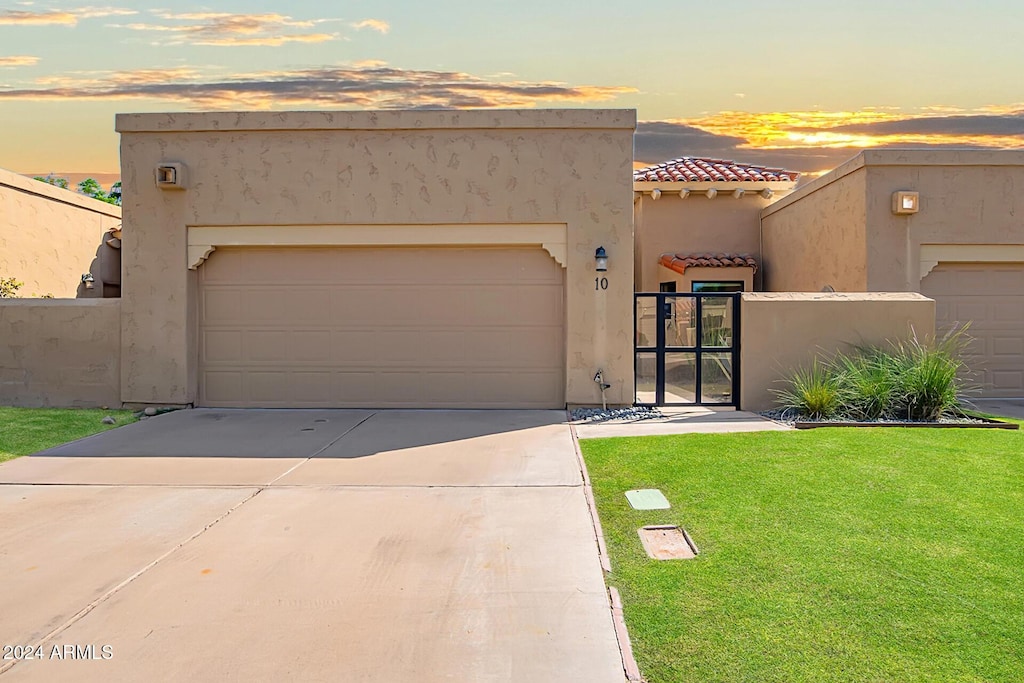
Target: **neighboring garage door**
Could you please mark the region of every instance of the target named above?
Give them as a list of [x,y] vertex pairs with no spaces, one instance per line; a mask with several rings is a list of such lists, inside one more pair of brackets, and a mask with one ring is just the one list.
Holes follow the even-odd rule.
[[372,407],[555,408],[564,406],[565,354],[563,269],[541,248],[425,248],[247,247],[217,249],[199,269],[199,343],[200,405],[215,407]]
[[969,335],[975,339],[969,350],[969,361],[974,371],[971,380],[981,385],[981,397],[1024,397],[1024,264],[973,264],[941,263],[922,280],[921,293],[936,300],[936,325],[940,333],[953,325],[970,321]]

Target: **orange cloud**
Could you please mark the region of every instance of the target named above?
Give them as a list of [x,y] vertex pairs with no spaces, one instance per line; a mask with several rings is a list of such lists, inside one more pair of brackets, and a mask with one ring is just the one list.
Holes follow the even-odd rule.
[[860,149],[898,144],[909,145],[949,145],[1003,148],[1024,148],[1024,105],[998,105],[971,111],[949,107],[930,107],[907,113],[891,108],[866,108],[856,111],[807,111],[758,113],[727,111],[697,118],[677,119],[669,122],[686,125],[711,134],[743,139],[740,149],[855,148]]
[[361,21],[353,23],[351,26],[357,30],[370,29],[377,31],[382,34],[387,34],[390,30],[390,24],[384,20],[374,19],[365,19]]
[[9,68],[26,66],[30,66],[34,65],[40,61],[40,58],[35,56],[10,56],[6,57],[0,57],[0,68]]
[[634,88],[618,86],[571,85],[563,83],[494,80],[460,72],[443,72],[399,69],[375,64],[368,66],[354,66],[241,74],[216,80],[188,67],[166,70],[136,70],[112,72],[80,72],[35,79],[33,87],[0,89],[0,100],[164,100],[212,109],[240,108],[266,109],[297,106],[383,108],[434,107],[453,108],[530,107],[543,103],[569,103],[584,104],[611,100],[621,95],[636,92]]
[[19,10],[0,10],[0,25],[16,25],[31,26],[56,25],[75,26],[80,19],[86,19],[111,16],[120,16],[133,15],[138,12],[132,9],[112,7],[93,7],[89,6],[71,10],[45,10],[41,11]]
[[54,10],[35,12],[23,10],[2,10],[0,14],[0,25],[67,25],[72,26],[77,24],[78,17],[69,12]]
[[277,46],[292,42],[317,43],[334,40],[336,35],[326,33],[304,33],[291,30],[297,28],[310,28],[318,24],[334,20],[327,19],[307,20],[296,20],[289,16],[276,13],[248,14],[239,14],[219,12],[198,12],[186,13],[154,12],[157,17],[176,22],[190,22],[168,24],[132,23],[119,26],[130,30],[169,33],[180,36],[179,40],[172,40],[167,44],[188,44],[210,46]]

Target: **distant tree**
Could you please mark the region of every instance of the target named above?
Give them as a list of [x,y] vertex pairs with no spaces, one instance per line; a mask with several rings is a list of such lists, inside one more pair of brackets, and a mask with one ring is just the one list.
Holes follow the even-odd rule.
[[[121,181],[115,182],[109,193],[103,190],[99,182],[92,178],[86,178],[77,184],[77,191],[86,196],[108,203],[117,205],[121,205]],[[44,177],[35,175],[34,179],[64,189],[69,189],[69,180],[51,173]]]
[[82,194],[107,203],[115,204],[119,204],[119,199],[112,196],[105,191],[95,179],[91,178],[87,178],[78,183],[78,191]]
[[69,189],[69,183],[68,179],[62,177],[56,176],[51,173],[44,177],[40,176],[35,176],[34,179],[63,189]]

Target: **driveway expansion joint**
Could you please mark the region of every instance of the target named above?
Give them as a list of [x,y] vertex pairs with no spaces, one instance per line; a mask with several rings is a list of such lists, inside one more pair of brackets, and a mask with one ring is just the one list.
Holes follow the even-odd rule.
[[[89,603],[61,624],[52,630],[30,646],[33,650],[43,646],[77,623],[95,609],[184,547],[197,539],[213,527],[260,494],[265,487],[259,487],[251,494],[235,504],[201,529],[165,552],[154,560],[150,562]],[[11,660],[0,667],[0,676],[6,673],[22,660]]]

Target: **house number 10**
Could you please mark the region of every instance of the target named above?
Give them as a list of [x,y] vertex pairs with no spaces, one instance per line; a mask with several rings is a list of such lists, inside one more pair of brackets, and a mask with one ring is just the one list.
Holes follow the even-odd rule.
[[607,277],[599,277],[595,279],[595,290],[607,290],[608,288],[609,282]]

